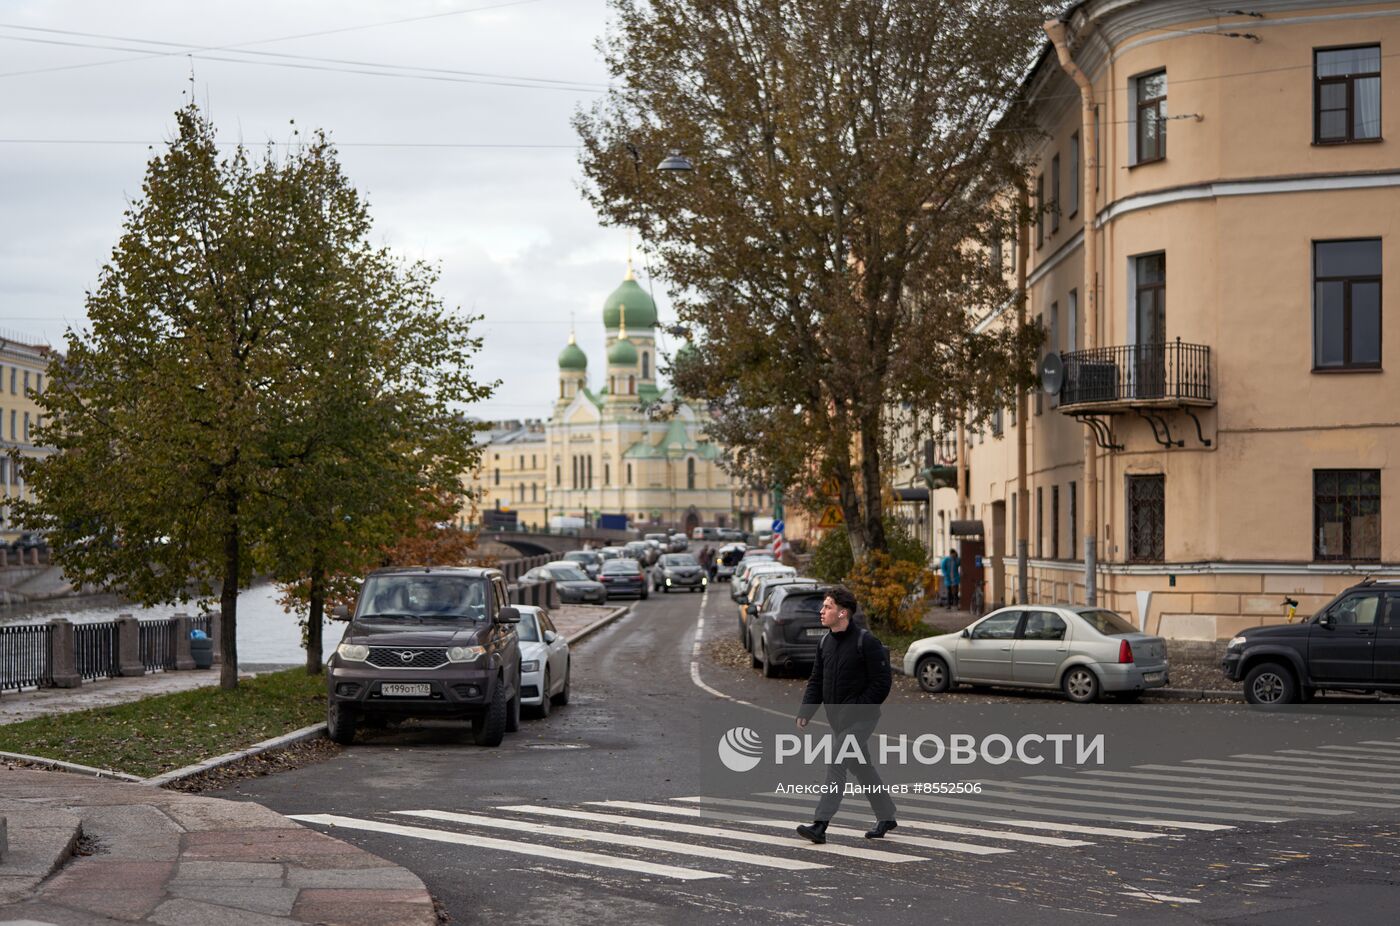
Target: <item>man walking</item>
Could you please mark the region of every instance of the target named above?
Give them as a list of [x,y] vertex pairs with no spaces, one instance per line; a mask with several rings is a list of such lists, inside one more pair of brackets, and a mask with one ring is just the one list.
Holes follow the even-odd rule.
[[961,609],[960,588],[960,559],[955,547],[942,561],[941,568],[945,585],[948,590],[948,608],[955,610]]
[[803,729],[823,703],[834,734],[833,749],[839,755],[848,737],[853,737],[861,754],[829,765],[825,790],[818,805],[813,824],[796,827],[799,834],[819,845],[826,842],[826,831],[841,802],[848,771],[853,772],[868,797],[876,819],[874,827],[865,833],[866,838],[880,838],[896,827],[894,803],[872,763],[868,743],[879,720],[879,706],[889,694],[892,679],[888,653],[882,643],[864,627],[853,622],[858,604],[853,593],[843,586],[836,586],[827,594],[820,611],[821,624],[830,631],[821,639],[796,722]]

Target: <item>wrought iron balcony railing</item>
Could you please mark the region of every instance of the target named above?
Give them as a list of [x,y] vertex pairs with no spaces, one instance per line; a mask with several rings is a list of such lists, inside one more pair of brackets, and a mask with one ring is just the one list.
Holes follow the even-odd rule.
[[1189,405],[1210,406],[1215,405],[1211,377],[1210,347],[1185,343],[1179,340],[1172,342],[1115,346],[1063,353],[1063,383],[1059,395],[1059,407],[1067,412],[1142,406],[1168,407]]

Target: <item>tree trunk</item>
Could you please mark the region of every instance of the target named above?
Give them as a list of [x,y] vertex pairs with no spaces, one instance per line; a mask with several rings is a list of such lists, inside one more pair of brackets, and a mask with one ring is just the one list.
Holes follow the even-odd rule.
[[870,548],[866,520],[862,515],[860,503],[860,494],[855,483],[856,475],[849,456],[849,439],[841,440],[843,449],[833,462],[839,495],[838,499],[854,562],[859,562],[866,554]]
[[868,551],[888,552],[888,545],[883,520],[883,485],[881,477],[881,456],[880,447],[882,423],[878,412],[872,412],[862,421],[861,434],[861,487],[867,537]]
[[318,675],[322,673],[323,661],[322,655],[323,645],[322,631],[325,589],[325,570],[319,559],[310,571],[309,612],[307,632],[307,653],[306,670],[309,675]]
[[238,669],[236,635],[240,564],[240,535],[238,518],[239,500],[236,494],[226,496],[226,522],[224,528],[224,574],[221,592],[221,608],[222,616],[220,645],[222,654],[220,688],[227,690],[236,689],[238,684]]

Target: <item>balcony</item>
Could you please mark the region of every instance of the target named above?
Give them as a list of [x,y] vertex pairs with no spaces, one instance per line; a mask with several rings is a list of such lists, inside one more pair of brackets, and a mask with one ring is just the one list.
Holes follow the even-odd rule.
[[1058,407],[1064,413],[1074,415],[1128,411],[1140,409],[1167,409],[1214,406],[1209,346],[1184,343],[1178,339],[1173,342],[1115,346],[1061,354],[1063,369],[1062,385],[1058,393]]

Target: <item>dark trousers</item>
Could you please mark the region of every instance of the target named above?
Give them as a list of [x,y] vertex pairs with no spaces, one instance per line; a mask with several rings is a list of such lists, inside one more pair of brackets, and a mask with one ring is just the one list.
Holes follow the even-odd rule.
[[888,792],[884,789],[882,780],[871,760],[868,742],[876,727],[871,723],[833,731],[835,752],[839,753],[847,736],[854,736],[858,742],[861,754],[865,761],[861,763],[854,758],[832,763],[828,768],[826,781],[828,788],[819,801],[814,818],[819,821],[830,821],[835,815],[841,803],[848,772],[853,774],[861,786],[878,790],[868,790],[866,794],[877,821],[895,820],[896,807]]

